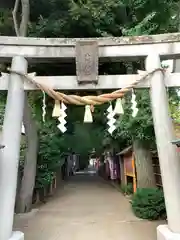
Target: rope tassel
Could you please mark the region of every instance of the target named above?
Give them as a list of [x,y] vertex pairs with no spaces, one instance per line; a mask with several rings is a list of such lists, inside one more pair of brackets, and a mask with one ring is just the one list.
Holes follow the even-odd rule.
[[91,106],[90,105],[86,105],[85,107],[84,122],[87,123],[92,123],[93,121],[93,119],[91,111]]
[[116,101],[115,108],[114,109],[114,113],[118,115],[123,114],[124,114],[124,112],[122,104],[121,98],[118,98]]
[[55,100],[55,103],[52,114],[52,117],[60,117],[61,115],[61,109],[60,102],[57,100]]

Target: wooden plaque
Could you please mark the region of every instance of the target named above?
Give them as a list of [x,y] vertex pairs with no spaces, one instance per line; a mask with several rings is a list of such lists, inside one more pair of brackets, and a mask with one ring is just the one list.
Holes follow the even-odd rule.
[[78,41],[76,45],[76,70],[77,80],[79,84],[86,83],[91,83],[93,82],[97,84],[98,82],[98,43],[95,41]]

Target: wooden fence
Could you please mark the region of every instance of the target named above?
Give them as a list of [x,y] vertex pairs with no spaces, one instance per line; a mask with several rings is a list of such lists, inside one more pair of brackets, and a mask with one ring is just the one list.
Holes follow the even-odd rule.
[[[38,189],[34,189],[34,191],[32,201],[33,204],[45,203],[49,197],[55,194],[56,190],[57,189],[62,186],[63,182],[62,175],[62,167],[61,165],[55,174],[54,172],[54,177],[52,183],[43,188]],[[16,199],[15,211],[16,213],[17,206],[17,202],[18,200],[21,183],[22,177],[22,173],[19,168],[17,182]]]
[[57,189],[61,186],[63,182],[62,177],[62,172],[60,167],[60,170],[55,173],[54,176],[52,183],[48,185],[43,188],[39,189],[35,189],[34,191],[33,198],[33,204],[45,203],[48,197],[50,197],[54,195],[56,191],[56,189]]

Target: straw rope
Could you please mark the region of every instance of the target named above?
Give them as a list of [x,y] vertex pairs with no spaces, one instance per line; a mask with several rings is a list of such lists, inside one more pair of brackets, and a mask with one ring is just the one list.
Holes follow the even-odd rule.
[[107,102],[114,100],[118,98],[122,98],[126,93],[130,91],[140,82],[146,79],[150,76],[159,71],[163,73],[166,71],[162,68],[158,68],[147,74],[138,79],[128,86],[122,89],[117,90],[110,93],[98,95],[99,96],[88,95],[88,96],[68,95],[61,92],[58,92],[44,84],[36,82],[35,80],[26,74],[23,74],[19,72],[9,69],[11,68],[6,68],[8,73],[17,74],[22,77],[30,83],[36,85],[36,87],[45,92],[52,98],[55,100],[61,101],[67,104],[84,105],[100,105]]

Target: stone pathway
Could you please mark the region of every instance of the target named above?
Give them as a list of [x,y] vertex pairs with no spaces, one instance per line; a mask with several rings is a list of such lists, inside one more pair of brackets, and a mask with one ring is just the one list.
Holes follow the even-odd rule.
[[76,176],[59,191],[56,196],[51,199],[48,203],[42,206],[36,214],[27,216],[16,216],[15,219],[14,229],[23,231],[25,234],[25,240],[90,240],[94,239],[103,240],[117,240],[121,239],[126,240],[156,240],[156,226],[160,224],[159,222],[153,222],[143,221],[136,218],[131,211],[131,208],[128,200],[113,188],[97,177],[89,176],[85,176]]

